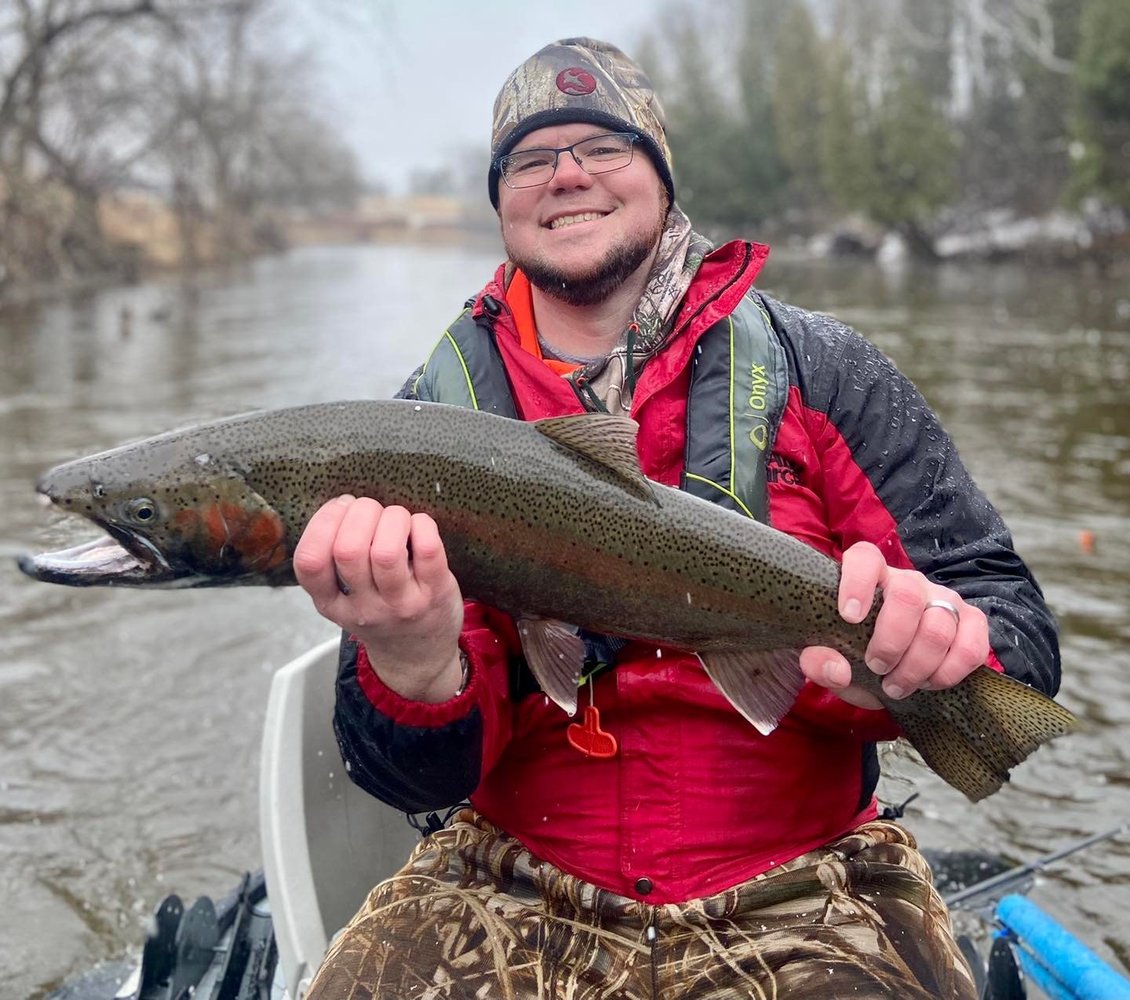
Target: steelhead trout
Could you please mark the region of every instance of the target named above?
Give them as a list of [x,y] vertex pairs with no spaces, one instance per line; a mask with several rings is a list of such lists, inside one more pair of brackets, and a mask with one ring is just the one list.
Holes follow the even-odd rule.
[[1073,728],[1071,714],[1029,686],[982,666],[954,688],[890,700],[862,660],[878,609],[859,625],[846,624],[837,611],[838,563],[805,544],[761,523],[645,478],[637,460],[634,421],[604,414],[576,415],[527,423],[451,406],[400,401],[362,401],[306,406],[238,416],[162,435],[58,466],[41,477],[37,488],[59,507],[95,521],[110,537],[74,548],[19,560],[24,572],[40,580],[71,585],[184,587],[294,584],[291,557],[306,523],[324,502],[345,492],[432,515],[438,525],[451,568],[465,595],[517,616],[526,659],[544,691],[568,712],[575,712],[585,646],[572,627],[633,638],[695,653],[718,688],[757,729],[768,734],[790,708],[803,683],[797,652],[814,643],[840,649],[853,664],[853,680],[879,698],[930,768],[974,801],[993,793],[1038,745]]

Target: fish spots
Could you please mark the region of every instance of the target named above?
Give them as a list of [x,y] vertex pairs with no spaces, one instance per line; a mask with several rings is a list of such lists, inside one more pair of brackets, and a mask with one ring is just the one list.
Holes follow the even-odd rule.
[[191,536],[197,532],[202,519],[199,511],[195,508],[184,508],[176,512],[172,520],[173,527],[178,535],[185,536]]

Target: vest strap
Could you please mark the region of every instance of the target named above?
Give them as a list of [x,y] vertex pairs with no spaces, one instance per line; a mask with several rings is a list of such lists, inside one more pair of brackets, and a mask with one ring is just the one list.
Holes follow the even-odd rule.
[[418,399],[462,406],[512,418],[517,418],[517,411],[499,348],[492,334],[471,317],[470,309],[466,309],[445,332],[425,364],[413,388]]
[[699,340],[694,356],[689,394],[686,461],[682,487],[685,491],[763,522],[767,520],[767,462],[788,394],[786,356],[759,296],[753,291],[736,311],[707,330]]
[[[694,352],[687,410],[687,444],[682,488],[687,492],[763,522],[767,519],[767,462],[789,391],[785,353],[759,295],[751,291],[732,314],[717,322],[702,335]],[[447,330],[429,358],[414,388],[419,399],[465,406],[514,418],[517,411],[499,348],[489,327],[472,319],[468,309]]]

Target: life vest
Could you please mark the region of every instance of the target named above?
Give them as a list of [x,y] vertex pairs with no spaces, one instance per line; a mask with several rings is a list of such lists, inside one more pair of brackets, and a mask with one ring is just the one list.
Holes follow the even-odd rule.
[[[687,409],[686,456],[680,489],[763,522],[767,521],[767,469],[769,455],[788,395],[788,379],[785,352],[757,292],[750,291],[732,313],[707,328],[699,337],[693,356]],[[495,341],[488,310],[476,321],[469,306],[444,334],[410,388],[418,399],[463,406],[515,418],[517,411],[501,353]]]

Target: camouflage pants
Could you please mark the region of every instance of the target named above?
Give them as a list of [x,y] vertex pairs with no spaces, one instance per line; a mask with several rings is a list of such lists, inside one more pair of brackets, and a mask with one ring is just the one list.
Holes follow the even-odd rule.
[[516,841],[467,809],[447,828],[422,842],[401,872],[376,887],[353,920],[332,945],[308,993],[307,999],[467,1000],[474,998],[593,1000],[739,1000],[813,1000],[895,998],[902,1000],[975,1000],[974,982],[951,934],[947,910],[932,885],[928,868],[909,833],[893,823],[876,820],[835,842],[719,894],[683,904],[650,905],[601,890],[534,858]]

